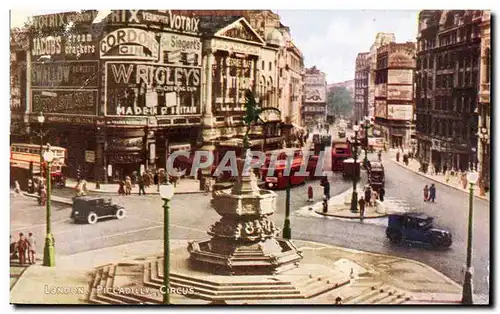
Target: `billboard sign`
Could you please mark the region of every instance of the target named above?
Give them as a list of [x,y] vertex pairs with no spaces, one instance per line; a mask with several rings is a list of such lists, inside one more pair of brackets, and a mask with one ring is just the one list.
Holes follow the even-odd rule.
[[409,84],[407,85],[413,84],[413,70],[409,69],[389,69],[388,72],[388,84]]
[[375,92],[374,96],[377,97],[387,97],[387,84],[378,84],[376,85],[375,86]]
[[76,89],[77,90],[59,89],[52,89],[49,95],[44,90],[32,90],[32,112],[57,113],[61,114],[84,115],[97,115],[98,90],[94,90]]
[[413,100],[413,85],[390,85],[388,86],[387,99],[390,100],[409,100],[409,101]]
[[413,118],[413,106],[410,104],[405,104],[391,105],[391,104],[386,107],[388,107],[387,112],[387,118],[393,120],[412,120]]
[[385,100],[375,100],[375,108],[374,113],[375,117],[384,118],[384,119],[387,118],[387,105]]
[[199,97],[201,80],[201,68],[183,67],[145,63],[129,62],[107,62],[105,85],[106,111],[106,115],[133,115],[137,116],[152,115],[187,115],[200,114],[200,101]]
[[62,88],[87,88],[94,89],[98,87],[99,69],[99,61],[58,61],[56,62],[32,62],[32,69],[31,81],[33,89],[44,88],[48,89],[55,88],[59,89]]

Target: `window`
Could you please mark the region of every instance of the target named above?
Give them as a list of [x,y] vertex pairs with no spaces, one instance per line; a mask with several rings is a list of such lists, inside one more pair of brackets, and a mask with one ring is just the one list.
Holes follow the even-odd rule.
[[273,70],[272,69],[272,62],[269,62],[269,71]]
[[261,69],[264,70],[265,70],[265,62],[263,59],[261,62]]
[[491,55],[490,48],[486,48],[485,54],[486,60],[485,69],[486,83],[490,83],[491,59]]

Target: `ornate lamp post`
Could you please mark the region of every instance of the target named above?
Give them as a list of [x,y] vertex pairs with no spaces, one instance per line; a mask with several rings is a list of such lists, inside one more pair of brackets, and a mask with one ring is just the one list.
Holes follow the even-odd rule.
[[470,185],[469,190],[469,208],[468,227],[467,248],[467,252],[466,269],[463,287],[462,296],[462,304],[473,304],[472,274],[472,241],[473,209],[474,187],[478,179],[478,172],[472,171],[467,174],[467,179]]
[[365,117],[365,118],[363,122],[362,121],[362,126],[364,129],[365,138],[364,141],[364,150],[365,154],[363,162],[363,167],[364,165],[365,169],[368,163],[367,151],[368,147],[368,129],[372,127],[370,119],[366,116]]
[[356,124],[353,127],[353,131],[355,132],[355,136],[353,146],[353,154],[355,171],[354,172],[353,185],[353,189],[351,201],[351,211],[355,213],[358,211],[357,208],[357,204],[358,200],[356,188],[357,182],[357,161],[358,153],[357,148],[359,144],[358,143],[358,138],[359,126],[360,125]]
[[40,175],[43,176],[42,172],[41,174],[42,169],[41,166],[43,162],[44,159],[43,154],[43,138],[46,134],[46,132],[43,132],[42,128],[45,121],[45,117],[44,117],[42,112],[41,111],[37,117],[37,120],[40,125],[39,130],[34,133],[39,137],[40,137]]
[[485,186],[486,182],[485,177],[486,173],[489,169],[487,170],[485,166],[486,162],[487,162],[487,158],[489,158],[488,154],[486,154],[487,149],[486,151],[487,144],[489,144],[490,138],[489,139],[488,129],[484,127],[483,126],[480,130],[479,136],[481,143],[482,148],[481,153],[481,163],[479,171],[479,181],[480,195],[483,196],[485,195]]
[[[288,180],[286,190],[286,196],[285,219],[283,231],[283,238],[287,239],[291,239],[291,234],[290,213],[290,208],[291,186],[291,173],[289,173],[288,178]],[[287,158],[287,169],[291,169],[291,162],[290,158]]]
[[54,238],[51,232],[51,163],[54,158],[53,152],[50,149],[43,154],[43,158],[47,164],[47,179],[46,177],[47,185],[47,189],[46,218],[46,234],[44,252],[43,261],[43,265],[46,266],[51,267],[55,266],[55,257]]
[[164,202],[163,206],[164,212],[164,267],[163,284],[164,288],[163,301],[164,304],[169,304],[169,203],[174,195],[174,186],[169,183],[160,186],[159,191],[161,197]]

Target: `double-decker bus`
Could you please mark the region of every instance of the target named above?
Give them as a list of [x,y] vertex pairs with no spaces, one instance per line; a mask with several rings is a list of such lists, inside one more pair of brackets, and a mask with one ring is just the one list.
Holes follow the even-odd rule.
[[[283,149],[266,152],[266,160],[264,165],[262,168],[262,177],[266,188],[275,189],[279,189],[286,188],[290,182],[291,187],[292,186],[301,184],[305,182],[305,176],[296,176],[295,173],[299,172],[304,161],[302,149],[290,148],[286,149]],[[288,161],[288,155],[293,155],[293,159],[291,165],[290,175],[286,177],[285,171]],[[272,154],[278,154],[274,167],[274,171],[272,174],[269,172]]]
[[[40,145],[20,143],[12,143],[10,150],[10,156],[11,178],[18,181],[23,188],[27,187],[27,182],[31,175],[36,175],[44,177],[44,173],[41,173],[40,160],[41,158]],[[60,185],[64,185],[65,181],[65,177],[63,173],[63,169],[66,164],[67,151],[65,148],[54,146],[46,145],[42,147],[42,152],[45,152],[48,148],[53,154],[54,158],[51,164],[51,175],[52,181]],[[42,160],[42,172],[45,169],[46,163]]]
[[342,171],[343,169],[343,161],[349,158],[352,158],[352,154],[351,147],[350,143],[346,140],[342,140],[340,141],[333,141],[332,144],[331,156],[332,162],[332,170],[335,171]]

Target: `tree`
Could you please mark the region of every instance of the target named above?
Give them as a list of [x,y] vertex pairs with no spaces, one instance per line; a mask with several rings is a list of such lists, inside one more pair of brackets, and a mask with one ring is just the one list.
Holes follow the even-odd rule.
[[334,115],[338,116],[340,115],[347,116],[351,115],[353,107],[353,99],[350,93],[346,87],[334,87],[328,91],[327,98],[327,106],[329,115]]

